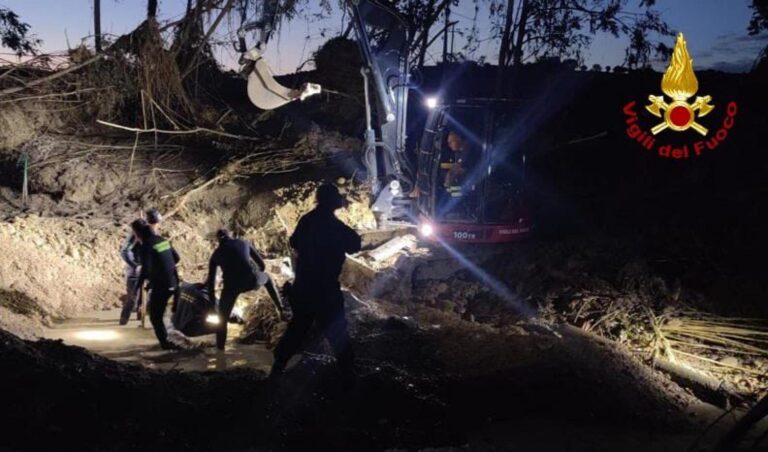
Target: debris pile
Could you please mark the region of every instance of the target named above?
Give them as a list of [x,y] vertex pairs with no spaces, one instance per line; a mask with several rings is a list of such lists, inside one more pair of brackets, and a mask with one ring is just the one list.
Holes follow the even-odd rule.
[[567,323],[598,335],[626,348],[650,365],[658,365],[663,358],[703,375],[710,380],[727,382],[727,387],[719,388],[738,400],[753,399],[768,389],[768,353],[764,350],[768,337],[768,325],[763,321],[706,314],[705,298],[699,293],[682,285],[679,278],[663,278],[644,261],[618,248],[611,241],[532,243],[519,243],[500,250],[462,250],[462,261],[434,244],[429,246],[410,242],[382,260],[375,258],[376,253],[400,239],[396,238],[380,247],[349,258],[343,276],[343,282],[364,297],[392,301],[407,307],[428,306],[459,318],[502,328],[517,324],[526,318],[526,306],[534,310],[539,318],[550,324]]
[[[288,238],[294,229],[300,217],[314,208],[315,204],[314,195],[319,182],[303,182],[276,189],[270,194],[268,199],[261,197],[255,197],[236,213],[234,222],[243,231],[243,235],[254,242],[259,249],[272,255],[283,256],[291,255],[288,243]],[[345,192],[348,205],[338,212],[338,216],[347,224],[359,231],[369,230],[375,228],[376,220],[369,206],[368,193],[364,187],[350,181],[340,185]]]

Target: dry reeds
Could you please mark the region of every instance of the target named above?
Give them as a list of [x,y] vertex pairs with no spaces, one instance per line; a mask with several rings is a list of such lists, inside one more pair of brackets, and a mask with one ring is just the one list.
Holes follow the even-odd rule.
[[673,362],[680,362],[722,380],[729,379],[735,385],[754,391],[764,390],[768,386],[768,323],[759,319],[722,317],[710,314],[687,310],[655,316],[651,315],[654,334],[654,353],[660,353]]

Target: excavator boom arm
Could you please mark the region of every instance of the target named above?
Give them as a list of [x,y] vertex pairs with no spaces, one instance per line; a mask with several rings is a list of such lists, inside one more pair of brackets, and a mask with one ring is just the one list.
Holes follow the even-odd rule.
[[[364,65],[362,71],[365,80],[366,106],[366,125],[364,161],[374,198],[373,208],[384,221],[406,216],[405,196],[412,191],[414,185],[413,174],[406,152],[406,123],[409,81],[409,27],[407,21],[385,0],[346,0],[345,4],[349,11]],[[261,13],[257,21],[249,23],[245,20],[249,0],[240,0],[242,23],[239,34],[242,41],[246,31],[258,29],[260,33],[259,47],[244,54],[244,59],[255,61],[254,68],[249,77],[249,96],[254,104],[264,109],[277,108],[296,99],[320,92],[320,86],[310,84],[300,90],[290,90],[276,82],[261,55],[261,48],[268,40],[274,30],[279,7],[279,0],[262,0]],[[375,95],[370,96],[369,86]]]

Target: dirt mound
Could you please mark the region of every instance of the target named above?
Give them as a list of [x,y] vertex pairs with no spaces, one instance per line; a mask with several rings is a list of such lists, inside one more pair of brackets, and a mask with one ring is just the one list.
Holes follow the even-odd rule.
[[[36,392],[12,391],[4,400],[11,409],[0,411],[0,421],[11,433],[0,438],[0,446],[36,448],[36,440],[55,441],[62,449],[95,450],[129,449],[148,446],[184,450],[228,449],[252,447],[305,448],[321,443],[348,450],[379,450],[390,447],[416,448],[466,444],[469,433],[497,422],[542,415],[571,422],[591,422],[610,436],[617,424],[649,429],[656,438],[665,431],[688,432],[692,425],[686,412],[693,400],[682,392],[672,392],[635,362],[582,337],[559,338],[523,326],[503,332],[483,326],[456,321],[433,310],[408,317],[387,313],[389,306],[357,303],[349,314],[357,353],[359,378],[355,387],[344,387],[327,355],[307,355],[275,385],[263,380],[263,374],[247,371],[197,373],[159,372],[116,363],[54,341],[24,342],[0,330],[0,365],[9,371],[0,374],[2,387],[35,386]],[[521,450],[542,450],[540,438]]]
[[0,130],[4,131],[0,135],[0,157],[6,151],[12,150],[41,134],[55,130],[63,125],[62,120],[43,104],[30,102],[7,104],[0,106]]
[[[254,242],[260,249],[272,254],[289,255],[288,238],[294,229],[300,217],[314,208],[315,204],[314,194],[320,182],[304,182],[273,190],[269,195],[254,198],[235,214],[234,222],[243,231],[243,235]],[[375,228],[376,220],[369,206],[368,192],[364,187],[350,182],[344,184],[340,187],[348,202],[347,206],[337,212],[338,217],[347,224],[359,231],[369,230]]]
[[766,390],[765,370],[768,366],[768,356],[760,344],[768,328],[765,320],[712,315],[709,301],[704,295],[681,282],[686,273],[652,265],[652,262],[669,262],[669,248],[658,254],[648,252],[638,238],[615,237],[603,239],[529,242],[483,250],[479,247],[459,248],[460,259],[436,246],[419,246],[407,248],[384,262],[377,262],[364,252],[347,263],[342,276],[345,283],[363,297],[389,300],[407,306],[428,306],[463,320],[476,321],[502,329],[530,316],[536,316],[554,324],[572,324],[626,347],[646,364],[656,366],[662,360],[673,362],[712,382],[713,387],[728,387],[723,394],[701,391],[699,396],[722,403],[727,398],[737,401],[748,395],[756,398]]
[[[120,245],[116,228],[110,224],[95,224],[80,220],[66,220],[30,216],[17,219],[10,223],[0,223],[0,255],[7,256],[0,261],[0,287],[5,294],[14,293],[24,299],[19,303],[2,303],[2,309],[8,309],[18,314],[46,321],[52,318],[69,316],[86,311],[116,305],[122,292],[121,271],[122,267],[118,252]],[[21,310],[9,306],[22,306]]]

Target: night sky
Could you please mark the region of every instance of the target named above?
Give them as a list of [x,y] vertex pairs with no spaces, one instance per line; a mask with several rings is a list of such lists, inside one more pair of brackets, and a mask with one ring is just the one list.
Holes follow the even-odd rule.
[[[657,0],[657,7],[674,31],[684,31],[696,70],[711,68],[733,72],[748,71],[762,47],[768,44],[768,32],[758,36],[748,36],[746,30],[750,15],[749,0]],[[47,52],[59,51],[76,45],[93,31],[91,0],[0,0],[0,5],[13,9],[31,26],[34,33],[44,41],[43,50]],[[310,24],[300,19],[284,25],[280,33],[272,43],[267,55],[275,73],[293,72],[304,61],[310,57],[313,50],[329,36],[336,34],[343,27],[341,15],[335,10],[328,19],[314,20]],[[102,0],[102,31],[118,35],[130,31],[144,18],[146,1],[142,0]],[[585,58],[587,65],[597,64],[614,66],[622,63],[626,41],[609,35],[598,35]],[[179,18],[186,0],[160,0],[160,20]],[[474,1],[461,0],[452,17],[460,21],[459,27],[469,27],[474,13]],[[237,57],[230,45],[219,47],[217,56],[225,65],[233,67]],[[497,52],[495,41],[487,41],[472,57],[486,56],[494,63]],[[233,40],[233,32],[239,24],[229,23],[221,27],[216,39],[223,43]],[[483,36],[489,35],[490,19],[481,12],[478,18],[478,24]],[[428,63],[440,57],[441,42],[431,50],[434,58],[428,58]],[[655,66],[662,69],[667,62],[657,62]],[[674,43],[674,37],[665,38],[670,46]],[[636,5],[639,0],[631,0],[629,5]],[[457,48],[462,39],[457,38]]]

